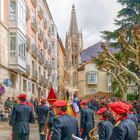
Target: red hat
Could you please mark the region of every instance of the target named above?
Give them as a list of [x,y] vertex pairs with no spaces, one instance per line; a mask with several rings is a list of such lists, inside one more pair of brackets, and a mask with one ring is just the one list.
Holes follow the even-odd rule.
[[46,103],[46,99],[42,99],[41,101],[42,105],[44,103]]
[[63,100],[56,100],[53,104],[53,106],[60,107],[66,106],[67,104],[67,102]]
[[27,95],[25,94],[21,94],[17,97],[20,99],[25,99],[26,100]]
[[87,101],[83,101],[79,103],[81,104],[79,105],[85,105],[86,106],[88,102]]
[[112,110],[118,114],[122,115],[123,114],[127,113],[129,110],[129,106],[125,103],[118,101],[119,102],[110,103],[109,106]]
[[106,107],[102,107],[101,109],[96,112],[96,113],[100,115],[101,114],[105,112],[106,110],[107,112],[107,108]]

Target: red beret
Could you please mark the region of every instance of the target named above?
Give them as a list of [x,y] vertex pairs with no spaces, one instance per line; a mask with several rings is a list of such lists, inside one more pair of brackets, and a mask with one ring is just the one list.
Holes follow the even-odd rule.
[[27,95],[25,94],[21,94],[17,97],[20,99],[25,99],[26,100]]
[[56,100],[53,104],[53,106],[60,107],[66,106],[67,104],[67,102],[63,100]]
[[84,101],[80,102],[80,105],[87,105],[89,103],[87,101]]
[[42,99],[41,102],[41,103],[45,103],[46,101],[46,99]]
[[106,107],[102,107],[101,109],[96,112],[96,113],[100,115],[101,114],[105,112],[106,110],[107,112],[107,108]]
[[127,113],[129,110],[129,106],[125,103],[118,101],[119,102],[110,103],[109,106],[112,110],[118,114],[121,114],[119,115]]

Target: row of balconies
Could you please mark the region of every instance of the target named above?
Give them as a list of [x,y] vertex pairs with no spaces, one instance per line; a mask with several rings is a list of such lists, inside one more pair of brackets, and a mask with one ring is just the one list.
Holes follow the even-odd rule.
[[[43,75],[39,75],[39,76],[38,78],[38,74],[36,70],[34,69],[32,69],[32,79],[36,81],[38,80],[40,82],[38,83],[45,87],[49,86],[48,85],[48,81]],[[29,76],[31,75],[31,72],[30,65],[27,64],[26,67],[26,75]]]

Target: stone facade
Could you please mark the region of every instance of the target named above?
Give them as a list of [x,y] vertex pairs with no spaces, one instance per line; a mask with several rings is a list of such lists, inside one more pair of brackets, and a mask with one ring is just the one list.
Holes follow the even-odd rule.
[[[57,63],[55,64],[56,68],[52,70],[52,66],[53,64],[52,59],[55,54],[55,63],[57,60],[57,29],[54,22],[48,6],[46,0],[14,0],[16,1],[8,0],[1,0],[0,3],[0,81],[2,84],[5,79],[8,79],[12,81],[12,86],[8,87],[3,84],[5,88],[5,93],[1,96],[4,101],[7,97],[11,97],[19,94],[20,93],[26,93],[29,99],[31,96],[40,98],[42,97],[46,97],[48,93],[49,87],[54,85],[54,89],[58,90],[58,70]],[[51,79],[55,73],[54,81]],[[53,45],[52,43],[53,40]]]
[[71,19],[70,24],[69,31],[66,35],[66,40],[65,44],[66,54],[65,63],[66,71],[69,76],[67,77],[70,77],[66,79],[66,90],[68,90],[71,94],[71,95],[77,91],[78,91],[78,75],[77,68],[79,67],[80,61],[80,53],[83,48],[83,41],[82,34],[83,33],[79,32],[77,22],[75,6],[73,4],[71,14]]
[[64,66],[64,62],[66,54],[65,49],[62,43],[62,41],[59,37],[58,35],[58,59],[59,71],[58,69],[59,75],[59,89],[58,96],[59,98],[63,98],[64,96],[65,91],[65,87],[64,82],[65,84],[64,75],[64,70],[65,70]]

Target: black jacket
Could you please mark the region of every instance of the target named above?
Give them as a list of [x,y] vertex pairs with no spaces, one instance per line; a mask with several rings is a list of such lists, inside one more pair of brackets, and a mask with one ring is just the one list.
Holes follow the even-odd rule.
[[113,124],[108,120],[104,120],[106,121],[101,121],[98,125],[99,129],[98,130],[99,136],[99,140],[110,140],[110,139],[112,132],[113,128]]
[[29,133],[30,131],[29,127],[29,123],[34,123],[35,121],[35,119],[33,113],[32,108],[28,106],[25,104],[21,104],[16,106],[13,108],[13,109],[11,117],[9,123],[13,128],[13,131],[17,133]]
[[36,111],[38,116],[38,123],[45,123],[46,121],[47,115],[48,117],[49,108],[45,105],[41,105],[39,106],[38,106]]
[[69,115],[61,115],[63,116],[58,116],[54,118],[53,123],[52,133],[51,140],[72,140],[72,134],[74,134],[76,136],[80,137],[78,125],[78,123],[76,119]]
[[110,140],[137,140],[137,129],[135,124],[132,120],[128,119],[124,119],[126,120],[121,121],[119,124],[114,127]]
[[88,108],[83,108],[85,109],[81,109],[81,117],[80,121],[81,119],[80,124],[80,128],[84,130],[82,131],[89,133],[92,128],[94,128],[94,114],[92,110]]

